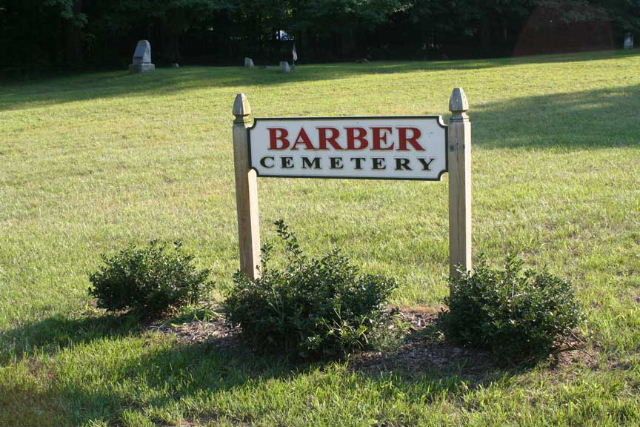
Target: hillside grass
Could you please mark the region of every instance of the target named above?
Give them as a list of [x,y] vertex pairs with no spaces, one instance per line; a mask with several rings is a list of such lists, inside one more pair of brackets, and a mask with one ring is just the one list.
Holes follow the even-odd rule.
[[[142,426],[146,425],[455,426],[635,426],[640,422],[640,54],[635,51],[468,61],[303,65],[290,75],[262,69],[186,67],[133,76],[124,71],[87,74],[0,87],[0,425]],[[350,369],[347,361],[293,367],[277,359],[200,344],[183,344],[171,335],[141,329],[129,320],[103,315],[88,297],[88,274],[100,264],[100,254],[152,239],[182,239],[203,266],[210,267],[219,286],[212,300],[219,300],[238,265],[231,137],[231,108],[236,93],[246,92],[256,116],[406,115],[447,114],[449,94],[458,85],[468,93],[473,133],[474,246],[496,264],[509,252],[519,252],[530,262],[572,281],[587,317],[580,333],[587,337],[587,350],[597,357],[596,367],[582,362],[556,370],[544,365],[529,370],[489,372],[480,380],[455,369],[417,371],[409,378],[391,370],[375,375]],[[339,247],[367,271],[395,276],[401,284],[393,303],[436,310],[447,290],[447,183],[390,181],[264,179],[258,181],[263,238],[273,238],[272,222],[283,217],[312,254]]]

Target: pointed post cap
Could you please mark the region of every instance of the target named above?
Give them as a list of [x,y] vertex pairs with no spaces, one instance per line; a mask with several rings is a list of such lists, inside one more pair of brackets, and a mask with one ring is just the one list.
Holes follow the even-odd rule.
[[247,118],[247,116],[251,115],[251,108],[246,95],[244,93],[240,93],[236,95],[233,107],[232,113],[236,116],[236,120],[243,121]]
[[450,102],[449,107],[450,111],[454,113],[459,113],[466,112],[469,108],[469,106],[465,92],[462,88],[458,87],[459,88],[454,88],[450,98]]

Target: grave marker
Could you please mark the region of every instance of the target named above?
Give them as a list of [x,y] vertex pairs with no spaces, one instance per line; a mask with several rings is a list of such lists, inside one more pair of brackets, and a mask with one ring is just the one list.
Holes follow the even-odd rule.
[[280,63],[280,67],[281,71],[286,73],[291,72],[291,68],[290,64],[286,61],[281,61]]
[[141,73],[153,71],[155,70],[155,65],[151,61],[151,48],[150,44],[148,40],[140,40],[138,42],[133,55],[132,63],[129,67],[129,71],[132,73]]

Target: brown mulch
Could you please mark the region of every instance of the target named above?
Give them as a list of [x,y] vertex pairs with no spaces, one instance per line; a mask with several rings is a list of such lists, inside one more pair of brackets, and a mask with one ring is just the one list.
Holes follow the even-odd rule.
[[[453,372],[473,380],[482,380],[493,372],[501,372],[521,369],[522,366],[499,365],[493,355],[489,352],[459,347],[449,344],[436,332],[428,334],[423,333],[431,327],[432,332],[439,312],[432,309],[417,309],[414,307],[400,310],[403,319],[411,325],[408,340],[393,352],[363,352],[353,356],[350,366],[352,370],[377,374],[391,371],[408,376],[416,376],[428,371],[444,373]],[[573,336],[559,346],[561,350],[550,356],[547,362],[550,369],[557,371],[564,370],[569,371],[578,364],[594,369],[598,367],[598,358],[597,349],[586,350],[583,339],[577,336]]]
[[432,334],[424,334],[426,329],[433,327],[438,315],[438,311],[428,308],[412,308],[400,309],[400,314],[405,322],[410,324],[409,336],[403,345],[394,351],[390,352],[370,351],[357,354],[352,357],[350,365],[351,370],[369,373],[382,373],[392,371],[410,376],[419,375],[427,371],[457,370],[467,375],[479,375],[491,370],[495,369],[490,353],[458,347],[446,344],[441,336]]
[[[428,307],[399,308],[402,319],[409,324],[409,333],[404,343],[393,351],[368,351],[357,353],[349,358],[349,366],[352,371],[376,374],[392,371],[404,375],[413,376],[420,375],[426,371],[434,371],[441,372],[452,371],[470,378],[480,379],[490,373],[509,368],[497,364],[493,355],[488,352],[449,345],[436,331],[434,326],[439,311]],[[206,343],[221,348],[235,348],[240,346],[239,328],[230,328],[221,314],[211,320],[174,324],[157,324],[148,326],[148,329],[175,336],[181,344],[197,344]],[[578,337],[574,337],[563,345],[563,349],[550,357],[549,366],[553,371],[581,364],[595,369],[598,365],[598,355],[585,349],[582,340]]]
[[599,352],[601,350],[597,347],[591,349],[587,349],[583,338],[576,336],[572,336],[562,343],[560,350],[550,356],[550,367],[556,370],[580,364],[592,369],[600,368]]
[[181,344],[198,344],[205,343],[212,344],[218,347],[229,348],[238,346],[239,329],[230,327],[225,321],[222,314],[212,319],[206,320],[198,320],[186,323],[172,324],[158,324],[149,326],[148,329],[167,334],[173,334]]

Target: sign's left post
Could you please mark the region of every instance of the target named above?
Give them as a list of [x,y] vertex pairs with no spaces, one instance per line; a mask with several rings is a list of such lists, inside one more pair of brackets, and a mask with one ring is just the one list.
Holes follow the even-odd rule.
[[252,279],[258,278],[260,273],[260,241],[257,184],[256,172],[250,167],[248,132],[251,119],[251,107],[245,94],[241,93],[236,96],[233,107],[233,113],[235,117],[233,125],[233,144],[235,175],[237,210],[240,257],[240,270]]

